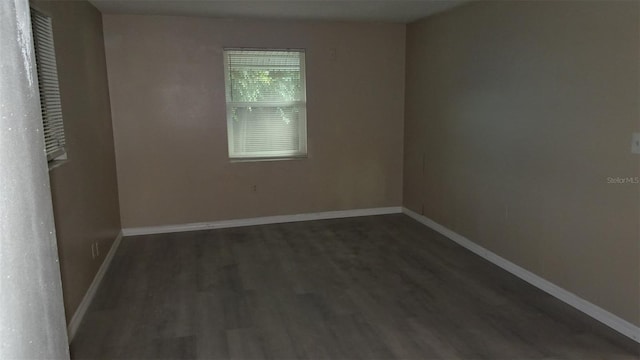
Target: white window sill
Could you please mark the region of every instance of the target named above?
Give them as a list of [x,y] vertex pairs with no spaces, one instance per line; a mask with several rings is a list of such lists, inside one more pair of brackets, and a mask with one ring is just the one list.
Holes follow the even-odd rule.
[[232,163],[237,163],[258,162],[282,161],[295,160],[304,160],[308,158],[308,156],[306,155],[302,155],[298,156],[275,157],[253,158],[231,158],[228,160]]
[[59,160],[52,160],[48,162],[48,167],[49,171],[50,171],[61,166],[69,161],[68,159],[61,159]]

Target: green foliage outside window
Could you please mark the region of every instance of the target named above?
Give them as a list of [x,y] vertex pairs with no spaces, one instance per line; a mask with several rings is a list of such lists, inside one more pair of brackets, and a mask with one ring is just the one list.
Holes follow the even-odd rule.
[[[256,106],[261,102],[290,102],[299,101],[301,96],[300,81],[300,75],[299,71],[284,70],[234,70],[230,72],[231,84],[231,97],[234,102],[241,102],[258,103]],[[284,121],[288,124],[291,120],[286,116],[283,107],[276,107],[280,112]],[[232,117],[234,121],[238,120],[237,109],[233,108]],[[247,109],[252,112],[252,108],[250,105]]]

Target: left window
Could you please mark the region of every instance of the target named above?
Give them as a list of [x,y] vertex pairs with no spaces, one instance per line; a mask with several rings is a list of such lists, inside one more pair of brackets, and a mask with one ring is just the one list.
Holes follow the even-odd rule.
[[35,9],[31,8],[31,21],[35,54],[41,111],[42,115],[46,157],[48,162],[66,159],[65,138],[60,94],[54,43],[51,17],[44,14]]

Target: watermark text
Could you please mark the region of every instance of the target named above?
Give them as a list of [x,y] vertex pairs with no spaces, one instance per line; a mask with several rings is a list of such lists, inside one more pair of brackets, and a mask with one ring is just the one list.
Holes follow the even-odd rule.
[[607,177],[607,184],[640,184],[640,177]]

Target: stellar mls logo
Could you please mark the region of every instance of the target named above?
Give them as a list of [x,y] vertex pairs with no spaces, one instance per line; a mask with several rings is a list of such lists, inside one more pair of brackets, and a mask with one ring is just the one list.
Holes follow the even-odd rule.
[[640,184],[640,177],[608,177],[607,179],[607,183],[610,184]]

